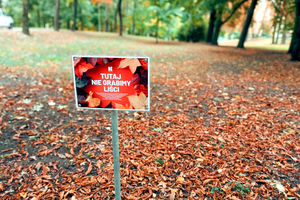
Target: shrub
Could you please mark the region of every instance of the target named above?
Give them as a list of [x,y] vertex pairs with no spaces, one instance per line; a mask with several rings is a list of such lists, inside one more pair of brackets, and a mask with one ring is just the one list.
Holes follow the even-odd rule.
[[190,24],[181,27],[177,36],[177,37],[180,41],[184,41],[191,42],[189,41],[195,42],[204,41],[206,36],[206,29],[204,25],[194,25]]

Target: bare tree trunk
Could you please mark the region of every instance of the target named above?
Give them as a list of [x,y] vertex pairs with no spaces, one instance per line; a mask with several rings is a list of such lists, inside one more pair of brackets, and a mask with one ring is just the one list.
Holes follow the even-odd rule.
[[206,42],[210,43],[212,40],[213,35],[214,31],[214,25],[216,18],[216,11],[214,8],[212,11],[211,9],[210,15],[209,26],[207,34]]
[[156,27],[156,31],[155,35],[156,39],[156,43],[158,43],[158,39],[159,35],[158,36],[159,32],[159,16],[157,16]]
[[116,7],[114,14],[114,32],[118,31],[117,30],[117,25],[118,21],[117,23],[118,12],[118,8]]
[[284,23],[283,32],[282,30],[282,35],[281,44],[286,44],[287,34],[286,36],[287,32],[287,16],[285,16]]
[[108,22],[109,18],[109,5],[107,4],[105,4],[105,32],[108,32],[109,26],[109,20]]
[[136,13],[137,4],[136,0],[134,0],[133,12],[132,21],[132,34],[136,35],[135,34],[135,28],[136,18],[135,20],[136,15],[135,17]]
[[60,14],[59,16],[60,12],[59,14],[60,10],[60,0],[56,0],[55,13],[54,23],[54,27],[55,31],[59,31],[60,27],[59,18],[60,20]]
[[[158,36],[159,32],[159,26],[160,18],[159,20],[160,17],[158,11],[156,13],[156,19],[157,17],[156,24],[156,34],[155,32],[156,36],[155,34],[156,39],[156,43],[158,43],[158,39],[159,35]],[[156,0],[156,4],[159,8],[160,6],[160,1],[158,0]]]
[[70,22],[70,19],[67,19],[66,25],[68,30],[69,29],[71,28]]
[[296,61],[300,61],[300,0],[295,0],[296,11],[295,22],[295,27],[294,29],[295,33],[295,37],[293,45],[293,48],[291,54],[291,60]]
[[30,35],[29,30],[29,20],[28,16],[29,8],[29,0],[23,0],[23,8],[22,23],[22,32],[26,35]]
[[38,6],[37,11],[37,23],[38,27],[41,27],[41,20],[40,9]]
[[79,10],[80,12],[80,17],[81,31],[85,30],[84,29],[84,18],[81,7]]
[[276,20],[273,25],[274,26],[273,29],[272,40],[272,44],[275,44],[275,38],[277,27],[277,20]]
[[101,5],[99,2],[97,6],[98,12],[98,32],[101,32]]
[[280,18],[278,27],[276,37],[275,43],[278,44],[279,36],[282,29],[282,22],[283,16],[281,12],[280,14]]
[[73,12],[73,22],[72,31],[78,30],[77,29],[77,25],[76,21],[77,17],[77,12],[78,0],[74,0],[73,4],[74,2],[73,9],[74,9]]
[[217,19],[215,22],[214,28],[214,32],[211,42],[213,45],[218,45],[218,39],[221,29],[222,23],[220,19]]
[[[294,47],[296,36],[296,25],[294,25],[294,28],[291,41],[290,44],[290,46],[288,52],[290,55],[292,52]],[[293,24],[296,24],[297,17],[296,16],[294,21],[296,22]]]
[[239,41],[237,48],[244,48],[244,43],[247,37],[249,27],[251,23],[253,16],[255,8],[257,4],[257,1],[259,0],[252,0],[250,7],[248,11],[247,17],[245,21],[244,25]]
[[118,2],[118,6],[119,20],[120,23],[119,28],[120,26],[119,31],[119,35],[122,36],[123,34],[123,29],[122,14],[122,0],[119,0]]

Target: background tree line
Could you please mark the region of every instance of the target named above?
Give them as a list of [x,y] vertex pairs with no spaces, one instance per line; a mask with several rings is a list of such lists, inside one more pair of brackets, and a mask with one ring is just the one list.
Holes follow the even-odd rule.
[[[122,37],[122,33],[155,37],[157,42],[159,38],[166,40],[172,40],[177,39],[183,41],[193,41],[191,42],[205,41],[214,45],[218,45],[218,40],[222,34],[222,28],[225,23],[230,24],[234,26],[241,18],[244,14],[245,21],[239,37],[238,48],[244,48],[244,43],[247,38],[249,28],[252,24],[252,20],[255,9],[260,0],[190,0],[186,1],[174,0],[8,0],[0,0],[0,6],[2,5],[7,13],[14,18],[15,26],[22,26],[25,34],[30,34],[29,27],[37,27],[54,28],[57,32],[61,29],[80,30],[87,30],[111,32],[118,32]],[[294,60],[299,60],[298,51],[296,51],[299,47],[297,36],[297,32],[299,24],[298,9],[299,0],[268,0],[274,8],[272,40],[272,43],[278,43],[281,35],[281,43],[285,43],[290,32],[294,32],[289,52]]]

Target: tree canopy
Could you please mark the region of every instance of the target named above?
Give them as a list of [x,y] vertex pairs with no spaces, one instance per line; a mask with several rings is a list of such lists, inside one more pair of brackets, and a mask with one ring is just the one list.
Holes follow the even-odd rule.
[[[122,34],[129,34],[155,37],[157,42],[159,39],[166,40],[179,40],[196,42],[205,40],[210,43],[218,45],[218,40],[224,37],[225,33],[224,27],[239,27],[237,33],[230,33],[236,35],[235,38],[241,38],[240,47],[249,37],[264,36],[272,37],[273,43],[278,43],[280,37],[282,45],[287,42],[294,28],[296,9],[294,0],[268,0],[258,1],[244,0],[212,0],[208,1],[202,0],[185,1],[175,0],[55,0],[51,1],[43,0],[30,0],[28,7],[28,27],[35,27],[54,28],[55,30],[64,29],[115,32]],[[255,5],[260,3],[267,3],[272,10],[268,15],[272,15],[272,26],[273,30],[266,28],[266,24],[262,24],[257,32],[251,35],[247,34],[249,29],[255,22],[251,20],[255,14]],[[14,20],[15,26],[22,26],[26,23],[21,0],[5,0],[0,2],[3,8]],[[239,25],[241,21],[248,25]],[[266,9],[263,14],[266,18]],[[242,27],[245,29],[241,35]],[[247,10],[252,9],[250,13]]]

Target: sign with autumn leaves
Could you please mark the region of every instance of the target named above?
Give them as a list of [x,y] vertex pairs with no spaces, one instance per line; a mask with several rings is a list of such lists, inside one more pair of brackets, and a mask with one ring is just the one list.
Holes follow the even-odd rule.
[[75,89],[76,104],[78,108],[98,109],[109,110],[134,110],[149,111],[150,107],[149,94],[149,57],[100,57],[78,56],[73,56],[74,87]]

